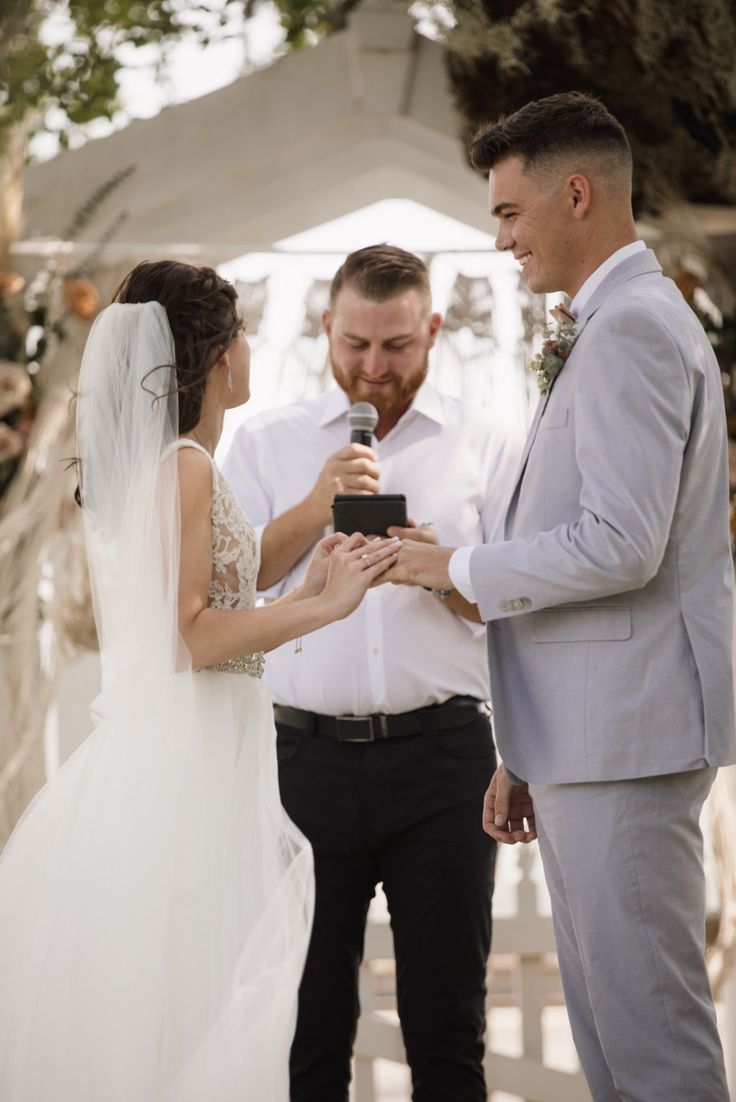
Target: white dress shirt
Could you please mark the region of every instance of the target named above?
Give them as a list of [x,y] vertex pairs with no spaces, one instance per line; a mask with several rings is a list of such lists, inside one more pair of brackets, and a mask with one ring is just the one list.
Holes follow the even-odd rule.
[[[300,654],[292,641],[267,654],[266,675],[277,703],[329,715],[405,712],[463,694],[487,700],[489,692],[484,626],[464,619],[422,588],[387,585],[369,591],[360,606],[349,616],[304,637]],[[381,492],[406,494],[408,515],[419,524],[432,522],[443,545],[489,542],[498,539],[523,441],[512,439],[489,408],[474,407],[439,393],[426,382],[398,424],[374,447],[379,456]],[[307,497],[326,459],[349,442],[348,397],[339,389],[324,395],[254,417],[239,429],[224,464],[224,474],[260,537],[267,523]],[[273,598],[301,583],[310,555],[306,555],[266,596]]]
[[[614,268],[634,254],[645,249],[646,245],[643,241],[637,240],[622,247],[613,253],[584,281],[571,303],[570,311],[577,319],[601,282]],[[455,588],[471,603],[476,603],[476,596],[470,573],[470,559],[475,548],[471,546],[462,546],[455,551],[448,565],[449,574]]]

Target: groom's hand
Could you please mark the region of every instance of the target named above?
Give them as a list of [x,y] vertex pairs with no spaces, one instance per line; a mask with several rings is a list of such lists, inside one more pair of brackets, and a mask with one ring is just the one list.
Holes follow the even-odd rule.
[[453,584],[449,577],[448,568],[449,561],[455,549],[439,546],[412,533],[408,538],[402,539],[398,562],[381,577],[382,582],[420,586],[430,589],[453,589]]
[[533,842],[537,838],[534,808],[527,784],[512,784],[506,774],[502,763],[496,771],[484,799],[483,812],[483,830],[497,841],[505,844],[526,843]]

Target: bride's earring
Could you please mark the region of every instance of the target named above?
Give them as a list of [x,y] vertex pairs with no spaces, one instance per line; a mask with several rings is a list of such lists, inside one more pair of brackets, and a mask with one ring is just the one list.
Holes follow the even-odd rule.
[[233,390],[233,383],[231,371],[229,365],[227,369],[227,374],[226,378],[228,389],[231,393]]

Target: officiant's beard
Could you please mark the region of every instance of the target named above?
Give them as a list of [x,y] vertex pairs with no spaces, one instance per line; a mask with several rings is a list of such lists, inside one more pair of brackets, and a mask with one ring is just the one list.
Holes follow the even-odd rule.
[[348,397],[351,405],[357,402],[370,402],[382,416],[402,407],[408,407],[427,377],[429,365],[429,353],[427,349],[422,364],[407,375],[398,374],[389,370],[379,377],[380,386],[372,384],[362,376],[359,369],[350,370],[340,365],[330,353],[329,360],[336,382]]

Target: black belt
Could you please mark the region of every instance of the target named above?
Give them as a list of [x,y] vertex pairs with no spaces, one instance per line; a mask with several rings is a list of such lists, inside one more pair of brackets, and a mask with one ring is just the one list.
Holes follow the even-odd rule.
[[456,696],[442,703],[402,713],[392,714],[375,714],[364,716],[335,716],[323,715],[279,704],[274,704],[274,717],[276,723],[301,730],[312,736],[324,736],[347,742],[371,742],[383,739],[423,734],[459,726],[470,722],[479,715],[488,715],[486,704],[471,697]]

